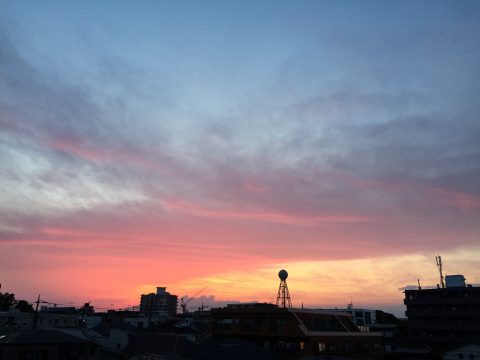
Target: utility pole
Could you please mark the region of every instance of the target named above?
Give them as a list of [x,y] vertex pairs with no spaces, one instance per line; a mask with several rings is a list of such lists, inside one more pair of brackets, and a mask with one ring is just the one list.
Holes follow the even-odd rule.
[[436,256],[436,263],[439,271],[440,277],[440,284],[441,288],[445,288],[444,278],[442,270],[442,260],[440,255]]
[[40,302],[40,294],[39,294],[36,302],[35,313],[33,322],[32,327],[33,329],[37,329],[38,325],[38,319],[39,315],[38,314],[38,310]]

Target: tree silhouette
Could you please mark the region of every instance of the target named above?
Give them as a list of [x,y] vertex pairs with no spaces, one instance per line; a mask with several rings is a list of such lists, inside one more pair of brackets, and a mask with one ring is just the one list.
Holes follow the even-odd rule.
[[15,298],[14,294],[11,294],[7,292],[5,293],[1,293],[0,291],[0,310],[3,311],[8,311],[9,307],[13,305],[15,302]]
[[20,312],[34,312],[33,306],[31,304],[24,300],[19,300],[17,303],[16,308],[19,309]]

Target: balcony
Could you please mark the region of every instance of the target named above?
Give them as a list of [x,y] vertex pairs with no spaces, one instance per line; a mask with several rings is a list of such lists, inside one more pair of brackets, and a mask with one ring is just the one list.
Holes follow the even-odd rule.
[[418,297],[411,299],[407,299],[409,298],[404,299],[404,304],[408,306],[409,305],[441,305],[445,304],[452,305],[469,305],[473,306],[480,307],[480,296],[470,297],[438,297],[440,298],[434,297],[429,297],[421,298],[423,297]]
[[450,319],[462,318],[469,319],[476,319],[480,322],[480,307],[472,310],[466,310],[440,309],[409,309],[405,312],[406,316],[410,319],[421,318],[427,318]]
[[466,323],[468,322],[458,322],[454,320],[449,321],[444,319],[439,321],[408,321],[408,328],[414,330],[430,330],[435,331],[439,330],[450,331],[465,331],[469,332],[471,331],[475,332],[480,333],[480,322]]

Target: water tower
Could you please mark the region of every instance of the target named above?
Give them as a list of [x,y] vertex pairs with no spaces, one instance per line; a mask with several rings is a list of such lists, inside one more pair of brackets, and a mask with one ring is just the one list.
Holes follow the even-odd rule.
[[278,275],[280,279],[280,283],[278,291],[276,305],[282,308],[292,308],[292,306],[288,288],[286,281],[288,277],[288,272],[283,269],[279,271]]

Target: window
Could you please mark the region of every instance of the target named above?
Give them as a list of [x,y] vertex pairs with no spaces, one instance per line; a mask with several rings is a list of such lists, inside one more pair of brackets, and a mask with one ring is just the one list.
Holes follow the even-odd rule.
[[321,342],[318,343],[318,348],[319,352],[324,352],[326,349],[326,344]]
[[372,323],[371,314],[370,312],[365,312],[365,324],[367,324],[367,325]]
[[249,318],[245,319],[245,328],[248,330],[254,330],[256,326],[256,319],[252,318]]
[[464,358],[463,353],[459,353],[458,356],[459,359],[463,359]]
[[275,332],[279,332],[279,331],[283,330],[283,329],[287,322],[286,319],[282,318],[272,318],[271,326],[271,330]]

